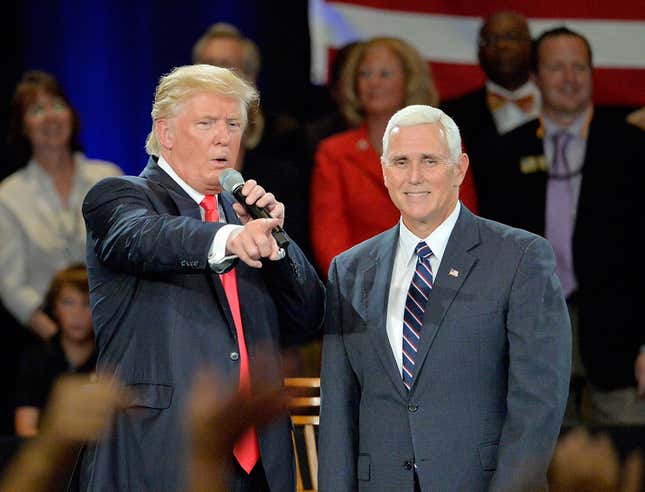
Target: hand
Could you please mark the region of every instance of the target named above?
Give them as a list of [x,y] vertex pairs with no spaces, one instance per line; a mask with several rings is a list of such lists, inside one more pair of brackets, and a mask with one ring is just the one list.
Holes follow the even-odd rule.
[[42,437],[53,443],[64,445],[97,440],[106,429],[112,416],[116,410],[127,405],[129,400],[127,393],[124,388],[113,381],[100,380],[92,383],[86,375],[74,375],[60,378],[55,384],[45,410],[40,433]]
[[217,379],[205,372],[200,372],[193,382],[187,410],[187,417],[191,446],[189,457],[189,488],[190,492],[205,491],[226,491],[227,476],[230,472],[231,455],[235,443],[249,426],[262,427],[287,411],[285,390],[262,381],[250,396],[242,396],[235,388],[223,387]]
[[58,327],[54,321],[46,314],[40,310],[36,310],[29,319],[27,324],[34,333],[42,339],[46,341],[52,338],[58,331]]
[[639,492],[642,478],[642,458],[639,453],[633,453],[628,457],[622,470],[619,461],[618,454],[611,441],[606,435],[592,436],[583,428],[576,428],[561,438],[556,447],[549,471],[549,484],[551,492],[578,492],[595,491],[618,492]]
[[635,376],[637,383],[637,393],[640,398],[645,398],[645,352],[641,352],[637,357],[635,363]]
[[[265,208],[273,218],[279,219],[278,226],[283,227],[284,223],[285,208],[283,204],[277,201],[275,197],[272,193],[267,193],[262,187],[258,185],[256,181],[251,179],[246,181],[241,191],[246,198],[246,203],[250,205],[255,204],[256,206]],[[242,205],[236,202],[233,206],[242,224],[245,224],[253,219]]]
[[636,126],[642,130],[645,130],[645,107],[644,107],[631,113],[627,116],[626,121],[631,124]]
[[229,235],[226,244],[226,255],[236,255],[241,261],[254,268],[261,268],[262,264],[259,258],[268,258],[272,260],[277,260],[282,257],[276,241],[270,231],[280,223],[278,218],[270,219],[257,219],[246,222],[243,228],[235,230]]

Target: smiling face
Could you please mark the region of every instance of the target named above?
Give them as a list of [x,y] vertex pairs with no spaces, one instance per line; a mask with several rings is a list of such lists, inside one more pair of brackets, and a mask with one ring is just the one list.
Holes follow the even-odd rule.
[[403,106],[405,98],[405,77],[402,64],[398,57],[385,45],[377,44],[367,50],[358,68],[356,83],[357,93],[365,114],[369,116],[375,116],[384,115],[388,117]]
[[535,76],[535,80],[542,94],[543,112],[557,120],[577,117],[592,105],[592,69],[588,50],[583,40],[575,36],[567,35],[561,35],[545,38],[539,45],[537,55],[537,66]]
[[33,101],[26,107],[23,117],[23,126],[24,132],[35,152],[60,149],[69,145],[72,133],[72,111],[62,98],[55,96],[43,91],[38,91]]
[[161,154],[183,180],[194,189],[203,194],[217,194],[220,190],[219,175],[223,169],[234,167],[239,151],[242,134],[242,118],[240,101],[212,92],[200,92],[181,103],[175,117],[156,120],[156,130],[162,149]]
[[445,220],[455,207],[458,199],[459,188],[464,178],[468,165],[468,157],[462,153],[456,163],[451,162],[443,128],[438,124],[431,123],[408,126],[394,127],[389,138],[388,153],[382,164],[384,181],[393,202],[400,211],[405,225],[420,238],[425,238]]

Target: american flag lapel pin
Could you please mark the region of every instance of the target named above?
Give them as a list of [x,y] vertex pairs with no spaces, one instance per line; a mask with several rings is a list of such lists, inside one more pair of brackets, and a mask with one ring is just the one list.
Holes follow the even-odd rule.
[[448,273],[449,275],[455,277],[456,279],[459,275],[459,272],[453,268],[452,267]]

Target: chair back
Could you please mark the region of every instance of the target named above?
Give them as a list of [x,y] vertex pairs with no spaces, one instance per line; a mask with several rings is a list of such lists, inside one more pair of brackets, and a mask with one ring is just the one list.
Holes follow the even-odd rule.
[[[307,377],[309,378],[285,378],[285,386],[291,395],[289,399],[289,407],[294,430],[292,438],[296,463],[297,492],[312,492],[318,490],[318,461],[316,429],[319,425],[320,393],[320,378]],[[305,460],[308,468],[303,469],[302,464]]]

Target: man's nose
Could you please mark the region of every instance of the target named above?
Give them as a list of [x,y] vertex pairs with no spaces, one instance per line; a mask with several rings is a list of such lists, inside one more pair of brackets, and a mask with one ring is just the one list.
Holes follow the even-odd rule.
[[215,129],[213,143],[223,145],[228,145],[230,138],[230,132],[228,124],[226,121],[217,121],[215,124]]
[[422,171],[421,164],[417,162],[412,162],[409,168],[409,174],[408,178],[410,183],[419,183],[422,179]]

